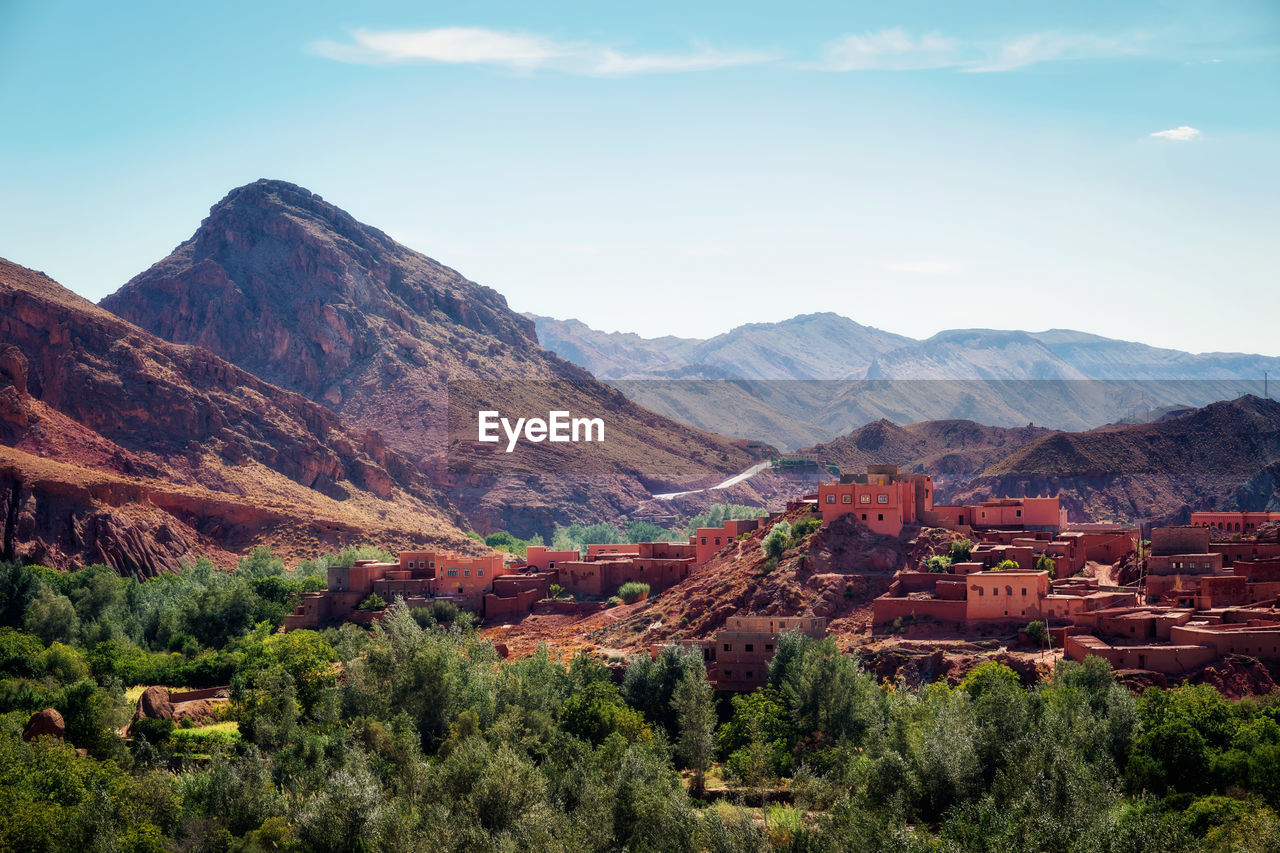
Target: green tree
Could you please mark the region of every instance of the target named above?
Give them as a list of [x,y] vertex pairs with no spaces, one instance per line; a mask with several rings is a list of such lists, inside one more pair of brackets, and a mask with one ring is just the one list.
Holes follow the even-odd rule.
[[685,670],[674,691],[672,703],[679,729],[678,752],[684,763],[694,771],[692,789],[698,795],[703,791],[705,771],[711,760],[714,748],[714,731],[716,719],[713,692],[703,670]]
[[768,558],[779,559],[786,549],[789,542],[791,531],[791,526],[788,522],[780,521],[774,525],[762,540],[762,552]]

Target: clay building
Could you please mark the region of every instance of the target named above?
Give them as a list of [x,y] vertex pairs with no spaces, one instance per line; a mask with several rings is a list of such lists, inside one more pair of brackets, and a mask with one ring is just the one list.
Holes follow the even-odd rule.
[[819,641],[826,636],[827,620],[821,617],[799,616],[736,615],[727,618],[724,625],[714,636],[699,643],[708,671],[708,678],[717,690],[748,691],[767,684],[768,666],[774,655],[779,636],[788,631],[797,631]]
[[1271,522],[1280,522],[1280,512],[1213,512],[1204,511],[1190,513],[1190,525],[1207,527],[1218,533],[1233,533],[1248,534]]

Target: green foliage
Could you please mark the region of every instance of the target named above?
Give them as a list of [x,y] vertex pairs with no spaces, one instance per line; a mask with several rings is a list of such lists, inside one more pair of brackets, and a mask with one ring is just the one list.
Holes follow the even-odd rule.
[[1057,567],[1055,561],[1046,554],[1042,554],[1037,557],[1035,564],[1035,570],[1048,572],[1050,579],[1056,579]]
[[707,528],[722,527],[726,521],[740,519],[752,519],[767,515],[767,510],[761,507],[717,503],[712,505],[706,512],[691,517],[685,525],[683,539],[693,535],[698,528]]
[[762,551],[765,557],[776,560],[780,558],[789,545],[791,534],[791,525],[787,522],[782,521],[775,523],[762,540]]
[[1031,641],[1041,648],[1047,647],[1050,639],[1046,624],[1043,621],[1035,620],[1028,623],[1025,629],[1025,633]]
[[517,555],[523,558],[527,553],[527,548],[532,545],[540,546],[544,544],[542,537],[536,534],[527,539],[521,539],[506,531],[498,531],[483,538],[484,543],[490,547],[496,550]]
[[625,603],[630,604],[648,597],[650,593],[650,585],[640,582],[630,581],[621,585],[617,592],[618,597]]
[[605,603],[607,607],[611,608],[623,604],[623,600],[617,595],[613,595],[608,598]]
[[359,604],[357,609],[364,611],[380,611],[386,609],[388,603],[376,592],[371,594],[367,597]]
[[[1130,695],[1100,658],[1060,662],[1049,681],[1027,687],[1011,669],[989,660],[974,668],[958,687],[882,683],[834,644],[789,631],[779,637],[766,689],[732,697],[720,729],[699,650],[673,647],[631,661],[619,686],[607,664],[582,652],[566,663],[544,646],[528,658],[505,661],[447,601],[412,613],[399,601],[372,627],[279,633],[273,615],[318,568],[291,573],[266,551],[256,551],[228,574],[203,561],[178,574],[141,582],[98,570],[59,574],[35,567],[0,567],[0,781],[0,849],[26,850],[754,850],[829,850],[1236,851],[1280,848],[1280,703],[1273,697],[1231,702],[1206,685]],[[227,723],[187,728],[152,720],[136,722],[128,752],[118,733],[132,715],[120,684],[232,684]],[[796,804],[766,807],[756,820],[732,805],[695,808],[675,769],[690,768],[692,789],[717,754],[726,779],[757,795],[785,783]],[[56,707],[67,722],[67,741],[22,742],[17,734],[31,712]],[[61,624],[37,624],[46,611]]]
[[1000,562],[995,566],[990,569],[990,571],[1015,571],[1019,569],[1019,564],[1013,560],[1007,559]]
[[952,540],[949,557],[952,563],[965,562],[971,560],[972,543],[966,539]]
[[803,540],[815,531],[820,528],[822,521],[820,517],[810,517],[797,521],[791,528],[788,540],[787,548],[799,547]]
[[931,573],[950,573],[952,562],[949,557],[938,555],[933,555],[926,559],[924,568]]

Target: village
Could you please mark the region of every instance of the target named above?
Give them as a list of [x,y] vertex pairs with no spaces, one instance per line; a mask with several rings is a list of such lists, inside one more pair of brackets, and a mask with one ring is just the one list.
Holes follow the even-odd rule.
[[[1079,661],[1090,655],[1106,659],[1112,668],[1178,676],[1200,669],[1230,653],[1266,660],[1280,659],[1280,540],[1258,541],[1257,530],[1280,519],[1278,512],[1192,512],[1187,525],[1151,529],[1147,540],[1138,526],[1068,521],[1057,497],[1005,497],[967,505],[935,504],[933,478],[884,465],[818,485],[818,491],[789,502],[785,511],[694,530],[688,541],[588,545],[585,553],[530,545],[523,560],[502,552],[479,557],[424,551],[401,552],[396,563],[365,560],[328,568],[327,590],[304,595],[282,630],[321,627],[345,620],[369,624],[386,611],[366,605],[370,599],[422,608],[440,599],[472,611],[488,624],[518,622],[538,608],[580,614],[602,611],[625,584],[643,584],[654,595],[678,584],[718,554],[787,517],[808,517],[827,525],[848,515],[880,537],[899,538],[929,527],[952,532],[959,547],[919,565],[898,567],[887,590],[871,602],[870,634],[914,637],[1014,635]],[[827,634],[827,618],[810,613],[790,616],[742,612],[728,618],[713,635],[697,640],[712,683],[721,691],[747,691],[764,684],[779,636],[791,630],[819,639]],[[1027,637],[1033,622],[1043,627]]]

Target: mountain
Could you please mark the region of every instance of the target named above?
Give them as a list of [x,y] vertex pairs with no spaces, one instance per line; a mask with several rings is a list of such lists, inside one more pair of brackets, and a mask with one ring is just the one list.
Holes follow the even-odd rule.
[[903,471],[927,473],[932,475],[944,500],[949,483],[966,481],[983,473],[985,469],[1003,460],[1016,451],[1047,436],[1056,434],[1054,430],[1032,426],[1010,428],[986,426],[970,420],[945,420],[921,422],[901,426],[883,419],[862,427],[845,436],[805,450],[825,463],[834,463],[847,472],[862,472],[868,465],[897,464]]
[[[260,180],[232,191],[217,204],[190,239],[102,302],[103,307],[169,341],[200,345],[253,374],[319,402],[356,427],[378,431],[390,447],[409,455],[482,531],[505,528],[522,535],[547,530],[553,522],[615,518],[655,492],[710,484],[748,467],[756,458],[745,446],[645,410],[579,367],[539,347],[532,321],[510,310],[501,295],[402,245],[303,188],[281,181]],[[525,444],[515,452],[477,442],[478,412],[484,408],[515,418],[545,417],[554,410],[605,421],[605,440],[597,444]]]
[[747,324],[707,340],[666,337],[646,339],[632,333],[608,333],[596,331],[577,320],[564,321],[533,315],[539,341],[547,348],[584,367],[600,379],[678,378],[733,379],[830,379],[861,378],[876,357],[910,343],[911,339],[860,324],[836,314],[830,312],[801,315],[781,322]]
[[1057,429],[1082,430],[1151,413],[1191,408],[1261,390],[1263,372],[1280,373],[1280,359],[1236,353],[1193,354],[1061,329],[1037,332],[972,329],[944,331],[925,340],[915,340],[863,326],[833,314],[815,314],[779,322],[743,326],[712,339],[644,338],[630,334],[597,332],[579,322],[534,318],[543,344],[606,379],[636,401],[661,413],[732,437],[758,439],[790,449],[828,440],[883,417],[901,424],[930,420],[969,419],[1010,427],[1033,423]]
[[1150,423],[1113,425],[1081,432],[1056,431],[1036,427],[1008,428],[986,426],[967,420],[947,420],[898,425],[886,419],[874,422],[830,442],[805,449],[823,463],[834,463],[846,472],[861,472],[868,464],[897,464],[904,470],[933,474],[939,502],[970,502],[993,497],[1059,495],[1073,521],[1120,521],[1151,520],[1161,523],[1185,523],[1191,510],[1280,510],[1280,403],[1248,395],[1237,399],[1170,414]]
[[1280,509],[1280,403],[1250,395],[1159,419],[1153,423],[1109,427],[1081,433],[1054,433],[1029,443],[988,467],[965,488],[966,496],[980,493],[1016,495],[1061,494],[1072,518],[1119,519],[1150,518],[1163,523],[1184,522],[1192,510],[1236,510],[1255,511]]
[[0,520],[3,524],[0,559],[23,557],[61,568],[102,561],[136,576],[154,575],[206,553],[225,564],[252,545],[267,544],[290,558],[370,539],[392,546],[469,547],[455,514],[408,459],[386,447],[377,433],[347,429],[335,414],[297,394],[277,388],[198,347],[168,343],[73,294],[42,274],[0,259]]

